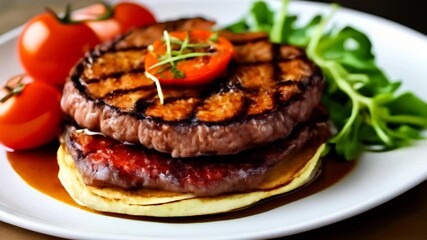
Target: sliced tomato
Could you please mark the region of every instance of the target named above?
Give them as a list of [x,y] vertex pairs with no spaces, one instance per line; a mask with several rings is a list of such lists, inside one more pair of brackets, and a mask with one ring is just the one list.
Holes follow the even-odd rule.
[[25,26],[18,39],[18,47],[20,59],[23,67],[28,74],[39,81],[43,81],[53,85],[62,86],[70,70],[79,58],[83,57],[85,52],[97,45],[100,41],[96,34],[87,26],[82,23],[62,23],[54,14],[48,13],[42,13],[29,21]]
[[[35,81],[31,78],[27,76],[17,76],[9,81],[0,90],[0,144],[11,150],[24,150],[38,147],[51,141],[57,137],[60,129],[62,118],[62,112],[60,106],[61,93],[57,88],[41,81]],[[14,88],[17,93],[11,94]]]
[[[145,59],[145,65],[146,71],[157,78],[161,84],[168,85],[174,85],[189,86],[206,84],[218,77],[225,71],[234,53],[233,46],[227,39],[220,37],[215,37],[216,33],[205,30],[195,30],[188,32],[170,32],[169,36],[180,39],[182,42],[189,35],[189,43],[202,44],[210,45],[204,49],[195,49],[194,52],[201,51],[207,55],[198,57],[184,58],[186,59],[176,61],[174,68],[169,64],[158,65],[167,53],[167,45],[165,40],[161,39],[155,41],[152,45],[152,51],[149,51]],[[189,54],[188,50],[183,54]]]

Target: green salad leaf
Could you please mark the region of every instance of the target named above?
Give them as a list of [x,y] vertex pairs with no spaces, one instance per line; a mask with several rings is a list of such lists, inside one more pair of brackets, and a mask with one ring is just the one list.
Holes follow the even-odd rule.
[[376,63],[375,56],[372,50],[372,44],[367,35],[355,28],[347,26],[340,29],[336,27],[326,30],[326,26],[334,12],[338,9],[338,5],[333,4],[331,13],[327,16],[316,15],[304,25],[300,26],[296,25],[299,16],[289,14],[288,9],[289,0],[283,0],[281,8],[276,12],[270,10],[268,4],[262,1],[255,1],[248,14],[239,21],[227,27],[227,30],[237,33],[262,31],[268,33],[271,41],[275,43],[283,43],[295,45],[306,49],[307,56],[321,68],[326,80],[326,87],[322,102],[329,108],[330,118],[337,131],[329,141],[330,147],[347,160],[356,159],[364,150],[383,151],[403,147],[411,144],[413,140],[422,139],[421,130],[427,128],[427,103],[423,101],[412,93],[408,92],[398,93],[401,81],[391,81]]

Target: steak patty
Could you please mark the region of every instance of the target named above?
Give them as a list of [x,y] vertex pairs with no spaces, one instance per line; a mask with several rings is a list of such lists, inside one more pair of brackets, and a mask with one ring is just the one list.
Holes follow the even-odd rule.
[[302,50],[288,45],[279,45],[270,43],[266,34],[259,33],[249,34],[221,33],[234,44],[235,55],[223,76],[207,86],[181,89],[164,87],[165,105],[160,104],[155,84],[144,76],[144,60],[148,45],[161,36],[163,31],[201,29],[210,29],[212,22],[197,18],[157,24],[133,31],[111,42],[98,46],[76,65],[65,85],[61,104],[63,111],[72,117],[81,127],[100,132],[121,142],[137,143],[170,154],[174,157],[192,157],[202,155],[221,155],[234,154],[249,148],[287,137],[298,123],[307,121],[314,107],[318,105],[322,93],[323,78],[318,67],[308,60]]
[[[285,161],[293,161],[292,157],[302,149],[314,150],[329,137],[329,128],[324,120],[323,122],[314,122],[297,127],[290,137],[285,140],[279,140],[273,143],[244,151],[236,155],[214,156],[204,156],[192,158],[172,158],[168,155],[136,145],[126,145],[107,137],[87,134],[83,131],[76,131],[75,127],[68,127],[64,135],[67,150],[73,158],[85,184],[100,187],[108,187],[115,186],[127,189],[136,188],[153,188],[176,192],[192,193],[199,196],[211,196],[231,192],[238,192],[254,190],[267,177],[268,173],[279,163]],[[305,161],[296,161],[301,167],[305,165]]]

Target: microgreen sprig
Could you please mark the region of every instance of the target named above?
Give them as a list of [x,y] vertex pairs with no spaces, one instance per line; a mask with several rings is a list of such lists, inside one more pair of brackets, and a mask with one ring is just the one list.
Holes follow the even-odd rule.
[[[159,62],[151,66],[150,66],[148,70],[151,70],[157,67],[166,65],[170,65],[169,67],[175,78],[184,78],[185,76],[183,72],[176,67],[177,62],[187,59],[191,59],[191,58],[207,56],[213,54],[208,52],[194,52],[199,48],[207,48],[211,46],[211,44],[205,43],[189,43],[190,39],[188,31],[185,38],[182,42],[179,38],[171,37],[167,31],[163,31],[163,39],[165,43],[166,47],[166,51],[164,55],[158,57]],[[180,45],[180,49],[177,51],[172,50],[172,44]],[[151,45],[148,49],[153,52],[153,47]],[[169,69],[166,67],[159,70],[162,71]]]
[[[178,78],[181,79],[185,78],[185,73],[177,68],[177,63],[182,60],[211,55],[213,53],[207,52],[197,52],[198,49],[205,48],[210,48],[212,45],[209,43],[190,43],[190,37],[188,31],[184,40],[180,40],[180,39],[169,35],[168,31],[163,31],[163,40],[166,46],[166,52],[162,55],[157,58],[160,61],[153,65],[152,65],[147,69],[145,73],[146,77],[153,81],[156,86],[159,98],[160,103],[164,105],[164,97],[160,81],[155,75],[160,74],[165,71],[168,70],[173,74],[174,78]],[[214,33],[209,40],[213,42],[217,41],[218,37],[218,33]],[[148,71],[157,67],[162,67],[153,75]],[[150,52],[154,52],[154,47],[155,46],[151,45],[147,47]],[[173,50],[172,44],[180,46],[178,50]]]
[[145,71],[145,76],[154,82],[156,86],[159,98],[160,103],[163,105],[164,103],[164,97],[161,85],[159,79],[155,77],[155,76],[151,74],[147,71]]

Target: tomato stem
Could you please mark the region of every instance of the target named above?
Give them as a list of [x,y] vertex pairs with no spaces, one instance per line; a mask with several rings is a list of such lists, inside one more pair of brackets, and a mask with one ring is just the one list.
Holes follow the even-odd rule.
[[3,98],[0,99],[0,103],[4,103],[9,99],[12,97],[21,93],[25,87],[26,86],[22,81],[24,77],[23,73],[22,75],[19,76],[19,79],[16,86],[14,87],[12,87],[7,84],[2,88],[6,89],[8,91],[8,95],[7,93]]
[[13,88],[9,87],[11,86],[5,85],[4,88],[5,89],[9,91],[9,92],[13,91]]
[[72,11],[71,4],[67,3],[64,13],[62,17],[52,9],[49,7],[45,7],[46,12],[50,14],[56,18],[54,19],[56,19],[63,24],[77,24],[89,21],[100,21],[109,19],[113,16],[114,12],[114,10],[112,6],[106,3],[101,1],[100,3],[104,6],[106,10],[104,14],[97,17],[98,18],[92,19],[87,19],[79,20],[77,21],[72,19]]
[[114,10],[112,6],[104,2],[101,2],[101,3],[106,9],[105,13],[102,15],[96,18],[94,21],[99,21],[106,20],[112,18],[112,17],[114,14]]

